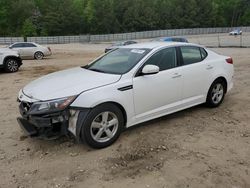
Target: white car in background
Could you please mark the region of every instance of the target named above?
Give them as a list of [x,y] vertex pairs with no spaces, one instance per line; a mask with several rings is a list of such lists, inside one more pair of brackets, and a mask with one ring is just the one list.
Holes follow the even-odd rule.
[[30,42],[18,42],[9,46],[9,50],[10,49],[17,51],[22,59],[35,59],[40,60],[44,58],[45,57],[52,55],[51,49],[49,47],[45,47],[40,45],[36,43]]
[[238,29],[232,31],[228,34],[231,35],[235,35],[233,36],[242,35],[242,30]]
[[14,73],[12,72],[17,72],[22,64],[22,60],[19,55],[18,52],[13,51],[9,49],[4,48],[0,48],[0,69],[4,69],[5,72]]
[[185,43],[161,42],[152,42],[150,43],[143,43],[120,47],[100,57],[96,60],[84,67],[79,67],[50,74],[32,82],[20,90],[18,98],[20,111],[22,117],[18,117],[18,122],[27,135],[34,137],[47,138],[54,138],[61,135],[73,135],[77,140],[85,142],[92,147],[97,148],[102,148],[111,145],[119,136],[123,129],[156,118],[204,103],[211,107],[218,107],[223,101],[225,95],[233,86],[234,67],[232,58],[218,54],[210,50],[198,45]]

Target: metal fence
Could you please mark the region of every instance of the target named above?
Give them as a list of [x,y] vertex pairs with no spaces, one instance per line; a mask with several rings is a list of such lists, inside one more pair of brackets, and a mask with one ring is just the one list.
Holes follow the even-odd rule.
[[202,45],[209,47],[250,47],[250,33],[248,33],[246,32],[241,35],[235,36],[229,36],[229,34],[228,33],[222,34],[213,34],[203,35],[187,36],[187,38],[189,41],[190,42]]
[[0,44],[10,44],[16,42],[23,42],[24,40],[24,38],[22,37],[0,37]]
[[[228,38],[228,33],[235,28],[229,27],[224,27],[222,28],[204,28],[182,29],[160,30],[139,32],[127,33],[116,34],[94,35],[65,36],[31,37],[27,37],[27,42],[36,42],[42,44],[55,44],[78,43],[86,43],[90,42],[94,43],[105,42],[117,41],[130,40],[136,40],[154,38],[158,37],[173,36],[184,36],[192,42],[208,46],[215,47],[225,46],[229,46],[250,47],[250,35],[247,33],[250,32],[250,27],[243,27],[239,28],[243,31],[243,36],[232,38],[234,37]],[[24,38],[20,37],[11,38],[10,36],[5,38],[0,38],[0,44],[9,44],[15,42],[20,42],[24,41]]]

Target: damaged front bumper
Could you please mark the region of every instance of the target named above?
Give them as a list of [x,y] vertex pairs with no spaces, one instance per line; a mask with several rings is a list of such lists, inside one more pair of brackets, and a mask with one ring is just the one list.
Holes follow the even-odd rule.
[[52,139],[59,136],[68,134],[68,129],[70,113],[68,109],[65,110],[60,112],[51,114],[35,115],[30,115],[28,109],[29,104],[24,102],[21,102],[19,106],[20,113],[23,117],[18,117],[17,120],[20,126],[24,131],[24,132],[27,136],[44,138],[48,139]]
[[[32,104],[33,103],[29,103],[22,101],[18,101],[20,102],[19,109],[21,115],[22,116],[17,118],[18,123],[24,132],[26,136],[42,138],[43,139],[55,139],[61,136],[66,135],[74,135],[79,141],[79,131],[76,127],[81,127],[81,125],[77,125],[78,123],[78,117],[81,112],[82,114],[82,111],[77,109],[73,109],[67,108],[65,110],[55,113],[48,114],[34,115],[29,114],[29,109]],[[85,109],[83,114],[87,114],[89,110]]]

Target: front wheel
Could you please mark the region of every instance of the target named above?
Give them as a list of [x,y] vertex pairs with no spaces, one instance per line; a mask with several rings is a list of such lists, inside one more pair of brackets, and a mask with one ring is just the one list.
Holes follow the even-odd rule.
[[18,71],[19,69],[19,65],[17,60],[13,59],[7,59],[5,63],[5,64],[4,68],[6,72],[13,73]]
[[94,148],[104,148],[109,146],[115,142],[118,138],[119,137],[122,130],[122,128],[124,124],[124,119],[123,115],[121,111],[116,105],[112,104],[104,104],[99,106],[98,106],[92,110],[91,111],[88,116],[83,126],[82,125],[81,135],[81,139],[84,141],[90,146]]
[[207,98],[206,104],[210,107],[218,107],[223,101],[225,96],[226,90],[226,85],[224,81],[220,79],[219,79],[215,81],[210,88],[208,93]]

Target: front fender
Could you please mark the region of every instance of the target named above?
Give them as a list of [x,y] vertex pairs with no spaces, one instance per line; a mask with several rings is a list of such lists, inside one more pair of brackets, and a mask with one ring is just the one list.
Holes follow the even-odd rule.
[[115,84],[110,85],[99,88],[98,88],[84,92],[77,97],[77,98],[71,105],[72,108],[78,107],[79,108],[85,108],[90,109],[107,102],[112,102],[117,103],[123,107],[126,113],[127,117],[127,126],[131,123],[130,121],[134,116],[135,112],[134,111],[133,90],[133,87],[129,87],[125,90],[119,90],[119,88],[126,88],[126,86],[132,86],[132,84],[130,83],[122,83],[124,84],[119,83],[115,83]]

